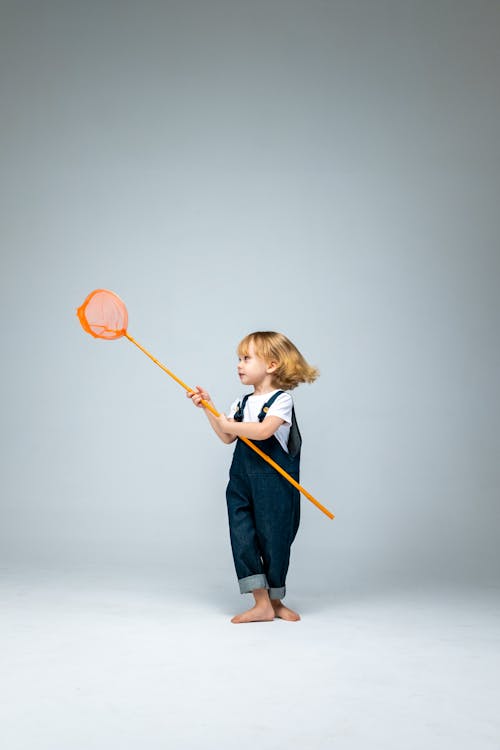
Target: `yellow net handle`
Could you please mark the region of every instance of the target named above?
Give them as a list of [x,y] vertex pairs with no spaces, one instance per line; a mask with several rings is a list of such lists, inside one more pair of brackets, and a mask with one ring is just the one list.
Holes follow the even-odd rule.
[[[278,464],[266,454],[251,441],[243,436],[239,438],[245,443],[274,468],[309,500],[327,516],[332,519],[336,516],[332,513],[317,500]],[[187,391],[190,392],[195,390],[187,385],[136,341],[129,333],[125,331],[124,335],[165,372]],[[206,400],[201,400],[202,405],[210,411],[214,416],[219,417],[220,413],[210,404]]]

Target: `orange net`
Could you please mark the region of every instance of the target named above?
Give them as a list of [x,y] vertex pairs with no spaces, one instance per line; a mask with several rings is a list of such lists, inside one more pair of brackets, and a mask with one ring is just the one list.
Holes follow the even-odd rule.
[[126,334],[128,322],[128,314],[124,302],[113,292],[103,289],[97,289],[90,293],[82,304],[77,310],[77,315],[84,330],[95,337],[110,340],[119,338]]
[[[90,293],[77,311],[78,318],[84,330],[96,338],[111,340],[125,336],[130,341],[188,392],[193,390],[160,362],[127,332],[128,314],[124,302],[113,292],[103,289],[97,289]],[[247,438],[242,436],[239,438],[271,465],[289,482],[330,518],[334,518],[333,514],[323,506],[278,464]],[[216,417],[222,416],[209,402],[202,400],[202,405]]]

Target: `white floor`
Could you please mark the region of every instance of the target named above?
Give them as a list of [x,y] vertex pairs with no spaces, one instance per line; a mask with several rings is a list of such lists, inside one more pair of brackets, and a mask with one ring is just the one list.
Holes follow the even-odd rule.
[[275,750],[291,747],[344,750],[500,750],[500,599],[498,590],[420,591],[310,599],[299,602],[303,621],[232,625],[229,618],[251,600],[220,588],[190,597],[161,583],[98,575],[38,574],[3,569],[0,587],[1,605],[0,732],[5,750],[224,750],[228,748]]

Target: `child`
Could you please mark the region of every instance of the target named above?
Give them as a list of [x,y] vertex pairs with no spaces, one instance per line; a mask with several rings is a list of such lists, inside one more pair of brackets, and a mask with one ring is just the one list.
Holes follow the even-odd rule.
[[[252,592],[256,604],[249,610],[232,618],[233,623],[273,620],[275,616],[290,621],[300,620],[300,616],[280,601],[285,595],[285,579],[289,564],[290,548],[298,529],[300,514],[300,495],[298,490],[261,457],[239,439],[235,449],[226,493],[232,551],[241,594]],[[283,334],[272,332],[255,332],[246,336],[238,346],[238,375],[242,383],[253,387],[254,391],[231,405],[229,416],[215,417],[209,410],[205,412],[215,432],[224,443],[230,444],[240,437],[247,437],[299,482],[301,436],[296,423],[292,397],[282,389],[291,390],[303,382],[312,382],[320,375],[317,369],[309,365],[291,341]],[[213,405],[209,394],[199,386],[186,394],[200,408],[202,399]]]

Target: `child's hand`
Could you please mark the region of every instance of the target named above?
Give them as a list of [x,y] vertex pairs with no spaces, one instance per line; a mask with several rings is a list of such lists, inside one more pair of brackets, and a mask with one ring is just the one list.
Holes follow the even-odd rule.
[[218,418],[217,418],[220,429],[224,432],[228,434],[234,434],[232,430],[235,424],[234,420],[229,420],[225,414],[220,414]]
[[193,404],[199,408],[205,408],[200,401],[204,400],[211,403],[211,398],[208,392],[199,386],[196,386],[196,391],[190,391],[186,392],[186,396],[191,399]]

